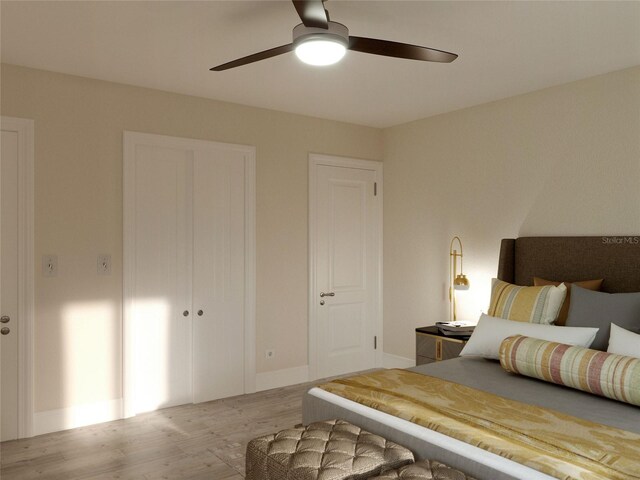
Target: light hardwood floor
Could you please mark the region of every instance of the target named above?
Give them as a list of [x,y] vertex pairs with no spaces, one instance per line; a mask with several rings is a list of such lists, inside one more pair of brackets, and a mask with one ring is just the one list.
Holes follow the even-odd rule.
[[179,479],[238,480],[244,478],[245,447],[250,439],[301,423],[301,403],[303,394],[312,384],[310,383],[194,405],[179,406],[137,416],[133,418],[39,436],[34,438],[0,443],[1,480],[48,479],[52,480],[155,479]]

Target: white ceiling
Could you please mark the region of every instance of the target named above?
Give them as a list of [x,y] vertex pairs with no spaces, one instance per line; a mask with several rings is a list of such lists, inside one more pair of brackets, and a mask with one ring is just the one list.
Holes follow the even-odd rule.
[[321,68],[301,64],[292,53],[225,72],[209,72],[210,67],[246,55],[291,42],[291,29],[300,22],[290,1],[189,1],[137,2],[129,1],[41,2],[1,0],[1,56],[2,62],[222,100],[231,102],[379,127],[385,127],[640,64],[640,2],[535,2],[330,1],[326,4],[333,20],[347,25],[352,34],[423,45],[458,53],[460,57],[450,65],[394,59],[351,52],[337,65]]

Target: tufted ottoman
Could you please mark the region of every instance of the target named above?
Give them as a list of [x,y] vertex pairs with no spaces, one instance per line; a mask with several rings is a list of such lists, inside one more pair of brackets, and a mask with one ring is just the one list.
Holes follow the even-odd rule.
[[332,420],[312,424],[257,438],[248,443],[246,459],[246,480],[363,480],[389,469],[393,469],[413,462],[413,454],[405,448],[376,435],[367,432],[343,420]]
[[474,480],[474,479],[459,471],[435,461],[423,460],[411,465],[402,467],[396,470],[388,471],[379,476],[373,477],[369,480],[461,480]]

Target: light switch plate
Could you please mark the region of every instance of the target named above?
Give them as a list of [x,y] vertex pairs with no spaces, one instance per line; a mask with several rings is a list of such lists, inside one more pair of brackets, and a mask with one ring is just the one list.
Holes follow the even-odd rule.
[[57,255],[47,254],[48,255],[43,255],[42,260],[42,275],[45,277],[53,277],[57,276],[58,272],[58,259]]
[[100,254],[97,258],[97,273],[100,275],[111,275],[111,254]]

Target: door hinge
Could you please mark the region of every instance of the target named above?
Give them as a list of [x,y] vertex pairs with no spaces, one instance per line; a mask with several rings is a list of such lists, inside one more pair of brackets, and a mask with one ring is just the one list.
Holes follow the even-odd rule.
[[374,350],[377,349],[377,336],[374,336]]
[[374,196],[377,196],[377,182],[374,182]]

